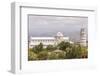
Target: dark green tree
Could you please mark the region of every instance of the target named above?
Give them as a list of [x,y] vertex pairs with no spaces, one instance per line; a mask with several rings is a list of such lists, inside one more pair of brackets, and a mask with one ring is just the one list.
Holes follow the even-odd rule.
[[48,57],[48,52],[46,51],[42,51],[38,53],[38,60],[46,60]]
[[58,43],[58,48],[61,50],[65,51],[67,47],[70,47],[70,43],[68,42],[66,42],[62,41],[59,45]]
[[52,46],[54,45],[49,45],[45,48],[49,51],[53,51],[56,50],[56,47]]
[[37,60],[37,54],[32,51],[34,50],[30,49],[28,51],[28,58],[29,62],[31,60]]
[[87,58],[87,48],[80,45],[73,45],[73,46],[66,54],[66,58]]
[[52,53],[48,55],[48,59],[53,60],[54,59],[58,59],[58,57],[56,53],[52,52],[50,52]]
[[39,52],[42,51],[43,51],[43,44],[41,42],[40,44],[34,47],[35,51]]

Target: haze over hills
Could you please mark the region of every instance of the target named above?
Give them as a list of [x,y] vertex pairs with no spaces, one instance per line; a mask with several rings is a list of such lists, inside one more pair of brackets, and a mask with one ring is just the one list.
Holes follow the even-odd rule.
[[58,32],[62,32],[64,36],[71,37],[69,38],[73,41],[79,41],[80,37],[80,30],[82,27],[86,28],[86,34],[87,32],[88,18],[86,17],[69,17],[65,16],[67,17],[55,16],[40,16],[36,15],[38,16],[34,15],[30,15],[29,18],[29,26],[28,24],[29,28],[29,38],[30,36],[37,37],[54,37],[57,33]]

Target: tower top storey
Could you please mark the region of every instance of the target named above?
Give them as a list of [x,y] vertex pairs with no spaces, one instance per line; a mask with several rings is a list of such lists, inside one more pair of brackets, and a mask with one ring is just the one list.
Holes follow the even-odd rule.
[[84,32],[85,30],[85,28],[81,28],[81,32]]
[[80,35],[81,34],[85,33],[84,34],[86,33],[86,29],[83,25],[80,31]]

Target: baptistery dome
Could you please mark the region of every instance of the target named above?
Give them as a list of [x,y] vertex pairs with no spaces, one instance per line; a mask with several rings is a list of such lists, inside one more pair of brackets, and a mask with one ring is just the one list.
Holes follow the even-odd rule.
[[60,37],[64,35],[60,32],[58,32],[56,36],[60,36]]

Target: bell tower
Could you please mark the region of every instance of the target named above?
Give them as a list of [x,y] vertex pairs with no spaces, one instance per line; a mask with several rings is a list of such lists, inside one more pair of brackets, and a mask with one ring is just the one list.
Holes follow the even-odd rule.
[[86,46],[86,32],[84,31],[86,31],[84,27],[82,27],[80,31],[80,45],[85,46]]

